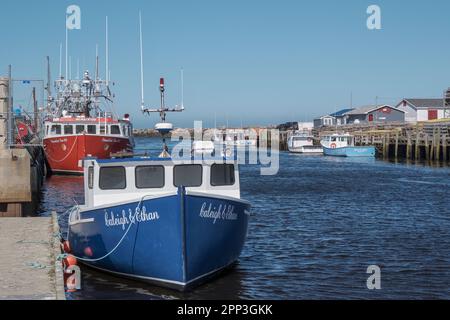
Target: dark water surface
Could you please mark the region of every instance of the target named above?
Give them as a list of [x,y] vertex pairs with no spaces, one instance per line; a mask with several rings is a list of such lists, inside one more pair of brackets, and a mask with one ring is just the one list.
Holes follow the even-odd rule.
[[[259,166],[241,166],[242,198],[250,201],[253,207],[247,243],[237,266],[217,279],[188,293],[181,293],[111,276],[82,267],[82,291],[68,295],[68,299],[164,299],[171,298],[206,299],[393,299],[450,298],[450,168],[432,167],[421,165],[396,164],[376,160],[331,158],[280,153],[280,173],[275,176],[260,176]],[[52,176],[46,183],[42,208],[43,215],[48,215],[52,209],[62,213],[76,203],[83,203],[83,186],[81,177]],[[381,291],[368,290],[366,286],[368,265],[381,266]],[[149,139],[138,139],[138,146],[146,148],[160,142]],[[68,225],[65,218],[60,220],[63,230]]]

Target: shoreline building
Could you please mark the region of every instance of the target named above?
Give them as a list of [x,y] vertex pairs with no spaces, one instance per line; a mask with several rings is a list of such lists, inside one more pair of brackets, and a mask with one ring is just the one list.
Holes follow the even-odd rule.
[[405,121],[409,123],[413,123],[417,122],[437,120],[448,118],[450,118],[450,107],[446,105],[444,99],[440,98],[438,99],[426,99],[406,98],[399,102],[396,106],[397,109],[405,111]]
[[345,113],[345,115],[347,118],[347,124],[366,124],[377,123],[400,122],[405,122],[405,111],[396,108],[389,105],[370,105],[368,106],[364,106]]
[[337,112],[314,119],[314,127],[317,128],[330,126],[339,126],[355,124],[387,123],[392,122],[398,122],[403,123],[405,120],[405,111],[399,109],[388,105],[370,105],[352,109],[343,109]]

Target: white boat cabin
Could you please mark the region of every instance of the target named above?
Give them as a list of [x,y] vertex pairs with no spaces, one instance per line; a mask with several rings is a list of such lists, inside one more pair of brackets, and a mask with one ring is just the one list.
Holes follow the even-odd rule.
[[71,121],[67,120],[61,120],[45,121],[45,137],[51,137],[80,135],[86,134],[87,135],[115,136],[118,137],[131,137],[133,132],[132,126],[129,121],[99,121],[75,120]]
[[179,186],[184,186],[188,192],[207,194],[211,196],[229,197],[235,199],[240,199],[240,185],[238,164],[230,161],[207,161],[197,160],[187,161],[162,158],[143,158],[101,160],[89,159],[84,159],[84,168],[85,208],[100,207],[132,200],[140,201],[144,196],[148,198],[167,195],[176,194]]
[[291,148],[300,148],[306,146],[313,146],[314,142],[314,137],[309,135],[302,135],[297,134],[290,136],[288,140],[288,146]]
[[332,134],[334,135],[324,136],[322,137],[321,142],[322,146],[326,148],[333,148],[331,149],[340,148],[354,146],[354,136],[353,136],[349,134]]

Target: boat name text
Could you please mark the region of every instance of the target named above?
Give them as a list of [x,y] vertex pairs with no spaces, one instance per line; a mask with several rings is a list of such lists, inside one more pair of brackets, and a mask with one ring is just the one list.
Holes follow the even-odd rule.
[[150,221],[159,220],[160,217],[158,211],[152,212],[147,212],[146,206],[143,206],[142,209],[136,208],[134,213],[131,208],[127,210],[122,210],[120,214],[116,214],[112,211],[109,212],[105,210],[105,227],[114,227],[121,226],[124,231],[127,225],[142,222],[146,222]]
[[209,205],[205,202],[202,206],[200,210],[200,214],[199,214],[201,218],[211,219],[215,220],[213,222],[214,225],[218,220],[237,220],[237,215],[234,211],[234,206],[230,205],[222,205],[222,204],[217,207],[213,206],[211,202]]

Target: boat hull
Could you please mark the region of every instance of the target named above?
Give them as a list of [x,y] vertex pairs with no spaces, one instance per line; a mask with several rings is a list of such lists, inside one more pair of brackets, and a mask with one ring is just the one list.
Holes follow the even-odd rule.
[[375,157],[376,152],[375,147],[371,146],[363,147],[357,146],[353,146],[351,147],[331,148],[323,147],[324,154],[325,156],[348,157]]
[[51,171],[55,173],[78,174],[83,174],[82,160],[87,157],[94,157],[100,159],[108,159],[112,153],[128,152],[132,152],[132,143],[129,138],[121,137],[104,136],[96,135],[73,135],[71,136],[66,136],[47,138],[44,139],[44,146],[47,159]]
[[289,147],[289,152],[293,153],[312,154],[323,154],[323,148],[319,146],[303,146],[299,147]]
[[181,189],[176,194],[148,199],[93,210],[81,211],[76,219],[71,215],[69,223],[69,241],[74,255],[81,258],[81,261],[92,267],[118,275],[132,278],[179,290],[189,289],[205,281],[219,272],[235,263],[241,254],[247,235],[250,205],[246,202],[238,199],[213,197],[205,194],[190,194]]

